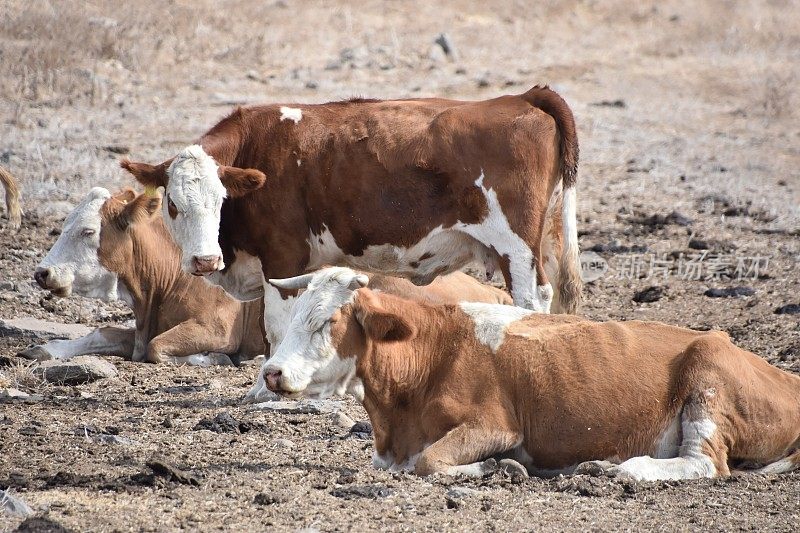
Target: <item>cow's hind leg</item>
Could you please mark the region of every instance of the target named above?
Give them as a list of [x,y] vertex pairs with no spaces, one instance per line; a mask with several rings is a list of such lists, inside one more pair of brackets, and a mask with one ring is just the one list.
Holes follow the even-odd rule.
[[415,473],[422,476],[438,473],[445,473],[451,475],[481,476],[492,471],[496,468],[496,463],[492,456],[512,449],[520,444],[521,437],[518,433],[496,429],[490,429],[464,424],[453,429],[440,439],[425,449],[420,455],[415,466]]
[[724,423],[717,414],[715,407],[717,392],[716,388],[711,387],[692,393],[684,405],[681,417],[682,439],[678,456],[671,458],[655,458],[648,456],[633,457],[610,469],[609,473],[644,481],[708,478],[729,475],[727,448],[725,441],[718,428],[718,422]]
[[[541,250],[542,229],[546,206],[526,205],[522,215],[518,216],[513,222],[508,219],[500,204],[496,191],[485,187],[483,172],[475,183],[481,190],[486,200],[487,214],[479,224],[459,224],[455,228],[469,235],[497,254],[506,283],[515,305],[538,312],[549,313],[553,297],[553,290],[543,269]],[[542,222],[536,227],[532,224],[531,212],[541,210]]]

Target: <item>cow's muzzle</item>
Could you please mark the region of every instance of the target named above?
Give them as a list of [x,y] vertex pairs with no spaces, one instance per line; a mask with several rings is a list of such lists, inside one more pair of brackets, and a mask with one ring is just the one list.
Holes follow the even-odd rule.
[[273,392],[279,393],[283,392],[281,384],[282,380],[282,372],[279,370],[268,369],[264,371],[264,379],[266,383],[268,389]]
[[53,286],[53,277],[51,269],[47,268],[37,267],[34,273],[34,279],[41,288],[48,290],[57,296],[64,297],[68,296],[72,293],[70,287]]
[[192,259],[193,274],[197,276],[201,276],[221,270],[223,263],[223,258],[218,255],[212,255],[208,256],[194,256]]

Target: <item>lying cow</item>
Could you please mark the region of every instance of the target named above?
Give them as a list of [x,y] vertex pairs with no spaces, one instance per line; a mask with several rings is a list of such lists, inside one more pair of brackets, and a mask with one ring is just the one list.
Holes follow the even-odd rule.
[[643,480],[728,476],[732,464],[766,464],[759,472],[784,473],[800,466],[800,377],[778,369],[753,354],[736,347],[723,332],[699,332],[651,322],[595,322],[571,316],[535,314],[517,307],[476,303],[432,306],[362,288],[366,280],[345,268],[320,271],[314,277],[271,282],[279,286],[308,286],[297,300],[288,333],[264,369],[267,387],[286,396],[319,395],[348,380],[351,389],[363,389],[362,400],[375,429],[375,466],[412,470],[421,476],[438,472],[479,475],[487,471],[490,456],[506,454],[535,472],[570,472],[583,462],[599,459],[613,461],[612,472]]
[[[415,301],[436,304],[456,303],[464,301],[498,304],[511,304],[512,300],[507,293],[499,289],[481,283],[463,272],[455,272],[438,278],[425,287],[417,287],[406,279],[377,274],[369,276],[363,272],[358,272],[348,269],[335,269],[324,269],[319,272],[344,272],[344,278],[348,284],[356,282],[360,286],[368,286],[373,291],[393,295]],[[315,391],[320,394],[328,395],[332,393],[342,395],[348,392],[361,398],[359,383],[352,380],[355,369],[352,365],[350,371],[337,374],[341,379],[335,378],[323,385],[323,389]],[[320,275],[311,273],[287,280],[270,280],[283,290],[296,290],[305,289],[311,281]],[[264,378],[263,367],[258,376],[257,382],[247,394],[246,400],[253,401],[269,394]],[[301,325],[311,331],[316,327],[313,317],[308,321]]]
[[278,291],[263,279],[294,276],[330,263],[406,277],[420,285],[477,260],[490,275],[499,267],[515,303],[532,310],[574,312],[579,302],[581,285],[578,253],[575,188],[579,148],[572,111],[560,96],[546,87],[535,87],[522,94],[474,102],[442,99],[356,100],[315,105],[265,105],[239,108],[212,128],[195,144],[159,166],[125,161],[121,164],[144,185],[166,187],[165,223],[181,249],[183,269],[198,275],[222,272],[213,278],[227,288],[228,277],[264,286],[266,336],[274,347],[283,336],[294,291]]
[[[171,240],[158,211],[162,200],[157,196],[137,195],[130,189],[112,196],[105,188],[94,188],[67,218],[61,235],[35,271],[35,278],[40,286],[59,296],[67,296],[73,293],[106,301],[122,299],[134,310],[136,328],[101,327],[84,337],[73,340],[57,340],[21,352],[22,357],[41,359],[57,358],[64,359],[88,353],[115,355],[136,361],[159,362],[164,360],[204,365],[227,360],[218,354],[226,354],[235,362],[265,353],[266,347],[261,327],[263,303],[260,299],[241,302],[202,279],[183,272],[180,267],[180,252]],[[214,352],[205,357],[201,352]]]

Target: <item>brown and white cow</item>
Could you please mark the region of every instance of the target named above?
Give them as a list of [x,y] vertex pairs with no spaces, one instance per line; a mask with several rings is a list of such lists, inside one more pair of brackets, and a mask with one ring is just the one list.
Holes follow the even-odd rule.
[[[375,429],[375,464],[380,467],[408,469],[422,475],[440,472],[481,475],[490,467],[492,456],[503,455],[519,461],[534,473],[571,472],[585,462],[642,480],[727,476],[735,465],[765,465],[757,471],[776,474],[800,467],[800,377],[778,369],[757,356],[733,345],[726,333],[694,331],[653,322],[596,322],[572,316],[535,314],[517,307],[477,303],[438,305],[416,302],[362,288],[363,279],[345,269],[329,269],[315,274],[297,301],[287,336],[264,367],[269,389],[288,396],[321,395],[348,380],[350,390],[362,389],[361,398]],[[275,281],[279,285],[298,286],[297,280]]]
[[[437,278],[427,286],[417,286],[406,279],[378,274],[368,275],[364,272],[354,271],[348,268],[328,267],[321,272],[333,273],[327,279],[337,279],[335,272],[340,272],[345,289],[352,291],[352,286],[368,286],[373,291],[393,295],[415,301],[438,304],[465,302],[476,302],[512,305],[512,300],[506,292],[491,286],[483,284],[463,272],[455,272]],[[358,382],[352,380],[355,369],[352,367],[327,384],[324,391],[316,391],[317,394],[333,394],[342,395],[349,391],[358,398],[361,394]],[[285,290],[295,290],[306,289],[311,280],[319,276],[315,272],[284,281],[271,280],[279,287]],[[269,394],[262,367],[255,384],[247,394],[246,400],[254,401]],[[304,324],[304,327],[313,328],[311,324]]]
[[[575,187],[578,158],[578,143],[572,111],[560,96],[546,87],[535,87],[524,93],[482,101],[460,101],[444,99],[359,100],[313,105],[264,105],[239,108],[175,157],[158,165],[122,161],[122,166],[145,185],[166,187],[165,222],[182,251],[182,268],[198,276],[221,271],[216,280],[225,286],[227,275],[263,284],[268,341],[275,346],[285,328],[293,291],[278,291],[263,279],[293,276],[333,264],[406,277],[421,286],[472,261],[483,264],[489,274],[499,267],[516,305],[538,311],[574,312],[579,302],[581,285],[578,254]],[[255,271],[253,258],[260,260],[260,269]]]
[[171,239],[158,212],[162,200],[156,195],[136,195],[131,189],[112,195],[104,188],[94,188],[66,219],[61,235],[35,271],[35,278],[39,285],[59,296],[74,294],[111,301],[122,298],[134,311],[136,328],[102,327],[79,339],[54,341],[23,351],[20,356],[37,359],[68,358],[88,353],[115,355],[138,361],[158,362],[165,360],[174,362],[205,365],[217,362],[229,362],[225,354],[235,361],[252,358],[266,351],[262,329],[262,299],[241,302],[203,279],[184,273],[180,267],[180,252]]
[[18,187],[12,175],[4,167],[0,165],[0,180],[5,190],[6,213],[9,228],[14,229],[18,229],[21,225],[22,212],[20,204],[20,195]]

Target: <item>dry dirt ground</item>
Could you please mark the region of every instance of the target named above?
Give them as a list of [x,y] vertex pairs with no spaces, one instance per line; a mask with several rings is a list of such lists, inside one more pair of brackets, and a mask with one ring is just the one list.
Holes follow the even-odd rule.
[[[579,213],[582,250],[594,249],[610,269],[586,288],[584,313],[596,319],[639,318],[728,331],[737,343],[789,371],[800,372],[800,315],[774,311],[800,301],[800,115],[800,11],[791,0],[682,2],[586,1],[420,3],[256,1],[91,2],[10,0],[0,3],[0,162],[20,178],[26,215],[21,233],[0,230],[0,317],[35,316],[61,322],[118,323],[131,317],[125,309],[76,298],[54,300],[29,284],[33,268],[54,241],[65,213],[93,184],[113,188],[131,183],[115,165],[120,153],[155,163],[171,156],[240,102],[317,102],[359,95],[376,97],[439,96],[482,98],[522,91],[536,83],[550,83],[574,107],[580,135]],[[30,403],[0,403],[0,488],[10,487],[37,511],[38,522],[25,522],[22,529],[119,530],[465,530],[800,530],[800,474],[737,477],[714,481],[630,483],[604,478],[510,479],[500,474],[481,480],[425,479],[376,471],[370,466],[371,440],[337,425],[326,415],[250,412],[238,402],[254,378],[254,367],[205,369],[116,363],[120,377],[82,386],[57,387],[40,383],[13,355],[35,338],[11,335],[0,339],[0,388],[12,385],[35,395]],[[196,485],[154,475],[146,464],[156,456],[182,469],[195,478]],[[237,422],[213,431],[195,427],[225,412]],[[706,289],[752,288],[739,298],[710,298]],[[457,54],[448,56],[432,41],[446,31]],[[343,411],[355,420],[366,420],[364,410],[348,399]],[[14,530],[22,520],[0,513],[0,530]],[[117,434],[123,444],[104,443],[99,434]],[[745,280],[727,279],[719,273],[747,273]]]

